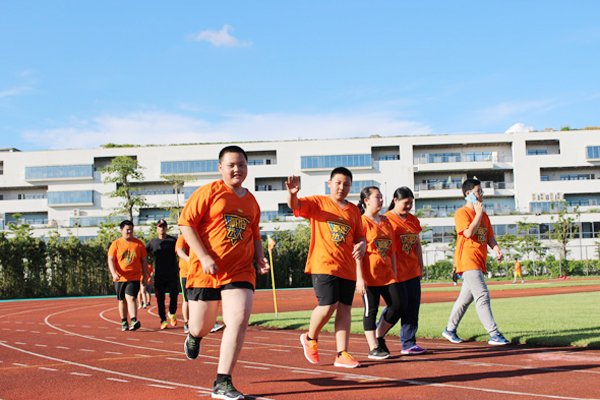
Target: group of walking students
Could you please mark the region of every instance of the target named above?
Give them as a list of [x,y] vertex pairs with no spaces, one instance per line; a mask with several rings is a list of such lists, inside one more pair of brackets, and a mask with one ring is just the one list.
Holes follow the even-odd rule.
[[[427,352],[415,342],[418,325],[423,264],[419,235],[421,228],[418,218],[411,214],[415,196],[407,186],[396,189],[387,211],[382,216],[383,196],[377,186],[366,187],[361,191],[358,206],[346,200],[352,185],[352,172],[339,166],[331,172],[328,182],[329,194],[298,198],[300,183],[297,176],[287,178],[287,203],[296,216],[311,220],[311,240],[305,271],[310,274],[318,304],[312,312],[308,331],[299,337],[306,360],[314,364],[319,363],[318,338],[323,327],[335,313],[335,335],[337,351],[333,364],[337,367],[355,368],[361,365],[349,352],[352,301],[355,291],[362,295],[364,303],[363,325],[369,349],[368,358],[379,360],[391,357],[384,338],[389,330],[400,320],[401,355],[417,355]],[[201,340],[213,330],[221,301],[225,329],[222,338],[216,379],[213,384],[212,399],[244,399],[243,394],[232,384],[232,373],[243,345],[252,307],[257,272],[264,275],[271,269],[264,255],[259,228],[260,209],[253,195],[242,186],[248,171],[247,154],[239,146],[227,146],[220,151],[218,167],[222,178],[196,190],[186,203],[178,223],[186,249],[180,256],[188,270],[181,272],[184,290],[186,329],[188,333],[183,348],[188,359],[196,359],[201,352]],[[457,333],[458,326],[469,305],[475,300],[478,316],[490,336],[489,345],[502,345],[510,343],[498,330],[491,311],[489,293],[485,281],[487,246],[491,247],[499,260],[503,255],[494,237],[492,226],[483,206],[483,193],[479,180],[467,178],[462,187],[466,204],[455,213],[457,237],[455,268],[464,281],[442,336],[455,344],[462,342]],[[133,235],[133,223],[125,221],[121,226],[122,237],[111,246],[108,257],[124,328],[135,330],[141,326],[136,317],[135,295],[147,280],[146,248]],[[377,314],[381,297],[387,306],[377,320]],[[176,321],[173,310],[168,315]]]

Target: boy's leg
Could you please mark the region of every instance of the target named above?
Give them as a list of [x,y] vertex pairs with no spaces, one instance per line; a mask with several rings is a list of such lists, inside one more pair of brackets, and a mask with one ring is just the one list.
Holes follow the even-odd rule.
[[416,345],[416,333],[418,329],[418,320],[421,297],[420,277],[417,277],[401,283],[401,287],[404,289],[405,294],[403,298],[406,302],[405,311],[402,316],[400,338],[402,345],[402,349],[406,350]]
[[491,309],[490,295],[484,277],[483,272],[479,270],[466,272],[470,272],[469,277],[469,285],[471,289],[471,293],[475,301],[476,309],[479,318],[487,332],[491,335],[498,331]]
[[473,300],[469,283],[471,282],[466,277],[472,271],[467,271],[462,273],[463,279],[463,283],[459,296],[455,302],[452,309],[447,326],[447,331],[455,331],[459,324],[466,311]]
[[158,308],[158,311],[161,322],[166,320],[165,299],[166,285],[163,281],[157,280],[155,282],[155,295]]
[[210,331],[214,324],[218,310],[218,300],[205,301],[201,300],[192,300],[188,300],[189,312],[189,321],[188,319],[189,332],[193,337],[200,338],[206,336]]
[[[136,297],[133,296],[129,294],[125,294],[125,301],[127,310],[131,319],[136,318],[137,318],[137,310]],[[124,318],[126,317],[122,317],[122,319]]]
[[119,300],[118,309],[119,309],[119,313],[121,320],[127,319],[128,311],[128,309],[127,304],[125,300]]
[[170,299],[169,310],[170,314],[175,315],[177,310],[177,306],[179,290],[180,286],[179,280],[178,278],[174,278],[169,281],[169,293]]
[[309,328],[307,334],[310,339],[317,339],[320,332],[324,325],[328,322],[335,311],[338,307],[338,303],[332,305],[318,306],[312,311],[310,321]]
[[337,352],[348,351],[349,340],[349,336],[351,325],[351,310],[353,306],[341,303],[338,303],[336,315],[335,320],[335,331]]
[[[224,375],[231,375],[234,368],[243,345],[251,312],[253,303],[253,290],[244,288],[234,288],[230,289],[222,290],[221,294],[223,305],[223,318],[226,328],[224,331],[221,343],[219,361],[217,373]],[[218,308],[218,302],[215,302],[216,306],[214,316],[210,325],[209,330],[213,326]]]

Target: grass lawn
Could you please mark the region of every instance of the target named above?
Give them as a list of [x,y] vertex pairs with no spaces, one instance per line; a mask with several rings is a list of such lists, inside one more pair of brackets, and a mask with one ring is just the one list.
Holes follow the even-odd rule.
[[[513,290],[539,288],[569,287],[574,286],[581,286],[600,285],[600,280],[597,276],[593,278],[590,278],[574,280],[566,280],[562,281],[556,280],[526,280],[526,284],[521,284],[520,281],[515,284],[510,283],[511,281],[487,281],[489,291],[504,290]],[[443,286],[433,283],[422,283],[422,292],[431,292],[460,291],[460,286]],[[442,282],[445,283],[452,283],[450,282]]]
[[[576,346],[600,348],[600,293],[596,292],[501,299],[492,299],[492,311],[501,332],[512,342],[551,346]],[[441,338],[441,334],[447,322],[453,302],[421,304],[418,338]],[[249,324],[275,328],[307,330],[309,325],[310,311],[280,313],[277,319],[274,314],[253,314]],[[458,334],[464,340],[487,341],[488,335],[479,321],[473,303],[460,323]],[[355,304],[352,313],[352,333],[359,334],[363,332],[362,321],[363,304]],[[333,333],[333,318],[322,330]],[[397,324],[388,335],[398,335],[399,328]],[[494,290],[493,284],[489,290]]]

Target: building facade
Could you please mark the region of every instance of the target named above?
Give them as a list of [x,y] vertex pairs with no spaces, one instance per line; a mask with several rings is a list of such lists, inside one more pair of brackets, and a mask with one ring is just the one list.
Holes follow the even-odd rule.
[[[300,196],[328,193],[327,180],[333,167],[344,166],[352,171],[355,179],[348,200],[356,202],[363,187],[372,185],[379,186],[388,205],[397,186],[409,186],[415,194],[415,212],[423,224],[431,228],[421,236],[426,241],[425,262],[431,264],[447,255],[454,225],[452,214],[465,203],[460,186],[465,179],[475,177],[481,181],[485,194],[485,204],[497,236],[515,232],[518,221],[534,223],[538,227],[530,232],[545,241],[551,228],[553,205],[566,201],[570,211],[576,207],[581,213],[576,217],[578,230],[570,244],[572,259],[597,258],[595,251],[600,229],[600,130],[594,130],[515,133],[355,138],[351,139],[254,142],[239,143],[248,153],[249,171],[245,186],[251,190],[261,206],[263,232],[293,228],[298,221],[287,207],[285,181],[289,175],[299,175],[301,183]],[[220,177],[217,156],[224,144],[205,144],[24,152],[13,149],[0,149],[0,230],[18,220],[34,227],[36,236],[46,236],[49,230],[57,230],[63,235],[74,234],[84,237],[94,237],[99,224],[121,201],[105,195],[115,189],[114,184],[105,184],[101,169],[118,156],[133,156],[143,168],[144,181],[135,183],[136,191],[144,195],[150,206],[141,209],[134,219],[137,225],[143,226],[170,215],[164,208],[165,203],[178,200],[183,204],[195,189]],[[175,174],[191,176],[180,194],[162,176]]]

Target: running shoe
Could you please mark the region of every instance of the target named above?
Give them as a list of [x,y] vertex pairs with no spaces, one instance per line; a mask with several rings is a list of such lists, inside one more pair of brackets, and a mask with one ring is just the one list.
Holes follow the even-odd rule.
[[406,355],[419,355],[427,352],[427,350],[420,347],[421,346],[415,345],[408,349],[404,350],[401,351],[401,354]]
[[452,331],[451,331],[446,328],[445,329],[442,334],[442,336],[448,340],[453,343],[461,343],[464,341],[460,338],[459,338],[456,332],[456,330]]
[[510,341],[505,338],[500,332],[496,332],[495,334],[491,336],[488,342],[488,344],[493,345],[503,345],[510,344]]
[[168,318],[170,323],[174,328],[177,324],[177,319],[175,314],[168,313]]
[[142,302],[141,301],[138,305],[138,309],[140,309],[144,307],[144,303]]
[[128,331],[129,329],[127,321],[122,321],[122,331]]
[[370,359],[382,360],[390,357],[390,353],[389,352],[382,349],[378,346],[369,352],[368,357]]
[[189,327],[187,323],[185,323],[184,326],[184,333],[189,333]]
[[168,325],[168,324],[166,320],[162,320],[164,321],[161,321],[160,328],[162,330],[167,329]]
[[383,337],[379,337],[381,338],[377,338],[378,345],[377,347],[381,350],[390,354],[390,352],[386,345],[385,338]]
[[200,347],[201,338],[195,338],[189,333],[184,344],[184,349],[187,359],[193,360],[197,358],[200,352],[201,345]]
[[141,325],[140,321],[137,320],[133,321],[133,319],[130,325],[130,330],[134,331],[140,328],[141,326]]
[[233,386],[232,381],[230,377],[227,377],[224,382],[217,383],[216,380],[213,384],[212,398],[219,399],[225,399],[232,400],[245,399],[244,395],[240,392]]
[[319,362],[318,347],[318,343],[316,339],[310,340],[307,339],[307,333],[300,335],[300,341],[303,346],[304,354],[306,358],[310,363],[315,364]]
[[338,367],[349,368],[353,368],[360,367],[360,363],[353,358],[348,352],[342,350],[341,354],[336,357],[334,364],[334,366]]
[[213,333],[218,331],[224,328],[225,326],[224,324],[220,324],[217,322],[215,322],[215,324],[213,328],[212,328],[210,332]]

